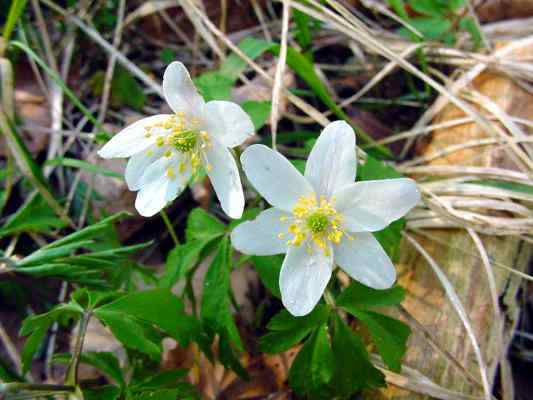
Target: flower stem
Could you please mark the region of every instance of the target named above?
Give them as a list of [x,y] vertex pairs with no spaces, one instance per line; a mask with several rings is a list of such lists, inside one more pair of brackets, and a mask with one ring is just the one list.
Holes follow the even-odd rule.
[[337,307],[336,306],[334,298],[330,290],[328,289],[326,289],[323,296],[326,303],[333,308]]
[[172,239],[175,245],[178,245],[179,243],[176,233],[167,214],[165,210],[161,210],[160,213],[163,220]]
[[89,321],[91,317],[91,311],[85,311],[80,321],[78,330],[78,334],[76,340],[74,349],[71,361],[67,370],[65,382],[68,385],[77,385],[77,379],[78,367],[83,347],[83,344]]

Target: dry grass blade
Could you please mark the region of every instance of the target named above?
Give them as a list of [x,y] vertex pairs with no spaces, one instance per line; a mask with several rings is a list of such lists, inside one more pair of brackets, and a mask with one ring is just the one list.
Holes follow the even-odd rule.
[[288,32],[290,17],[291,4],[290,0],[283,0],[282,27],[282,31],[280,52],[274,78],[274,82],[272,92],[272,108],[270,120],[271,122],[272,147],[275,151],[276,148],[276,141],[280,107],[280,100],[283,88],[283,83],[284,73],[286,66]]
[[466,312],[452,285],[442,270],[430,255],[425,250],[413,237],[406,233],[403,233],[404,237],[415,247],[428,263],[437,276],[449,299],[462,322],[465,329],[466,330],[473,348],[479,366],[485,399],[490,400],[491,398],[491,389],[488,378],[488,373],[486,365],[483,359],[479,345],[470,321]]

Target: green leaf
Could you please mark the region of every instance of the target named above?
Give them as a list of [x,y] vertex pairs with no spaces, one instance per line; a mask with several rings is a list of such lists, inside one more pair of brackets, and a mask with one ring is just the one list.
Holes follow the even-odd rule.
[[111,385],[107,385],[92,389],[83,389],[83,400],[115,400],[119,399],[121,391],[118,387]]
[[410,19],[405,8],[405,4],[403,0],[387,0],[390,5],[399,16],[405,21],[409,21]]
[[46,313],[35,316],[30,316],[23,321],[20,332],[20,336],[29,336],[25,344],[21,355],[24,374],[29,370],[34,355],[41,345],[46,334],[49,328],[55,321],[62,320],[62,321],[70,318],[77,319],[81,316],[83,310],[72,304],[61,304]]
[[263,127],[269,116],[271,111],[271,101],[246,101],[241,104],[241,106],[244,110],[251,118],[256,131]]
[[409,0],[409,4],[412,8],[412,9],[421,14],[435,17],[444,18],[447,10],[446,4],[447,3],[433,0]]
[[125,347],[137,350],[148,355],[155,360],[159,359],[161,348],[150,336],[146,326],[139,320],[127,315],[122,314],[118,312],[108,311],[104,311],[97,309],[95,312],[95,316],[110,329],[113,334]]
[[[410,20],[409,23],[424,36],[425,39],[430,40],[442,40],[445,38],[445,34],[449,33],[453,34],[452,30],[453,26],[451,21],[445,19],[434,17],[418,17]],[[410,38],[412,34],[408,29],[404,27],[399,29],[399,34],[405,37]]]
[[217,71],[211,71],[202,74],[194,79],[195,86],[197,87],[205,101],[218,100],[231,100],[231,90],[234,84],[234,81]]
[[384,162],[373,157],[367,155],[367,159],[365,164],[358,166],[357,171],[357,181],[376,180],[385,179],[400,178],[404,176],[397,171],[392,167]]
[[357,310],[367,310],[376,307],[382,307],[400,304],[403,300],[405,296],[405,290],[399,286],[395,286],[389,289],[379,290],[368,287],[356,281],[353,281],[348,288],[347,288],[340,294],[336,300],[336,304],[352,313]]
[[220,242],[217,252],[205,276],[204,281],[203,295],[201,305],[201,314],[202,320],[215,330],[224,328],[227,318],[229,302],[228,303],[230,276],[230,247],[226,236]]
[[331,310],[325,305],[319,303],[311,313],[302,317],[294,317],[285,310],[283,310],[273,317],[269,323],[267,328],[273,331],[260,338],[259,342],[260,350],[267,353],[277,353],[285,351],[296,345],[314,330],[318,326],[324,324],[327,320]]
[[56,214],[51,210],[49,206],[44,200],[41,195],[37,194],[32,196],[13,214],[9,218],[6,222],[0,229],[0,237],[16,233],[27,232],[45,232],[50,230],[64,227],[65,223],[61,220],[57,218]]
[[381,357],[385,364],[394,372],[400,372],[401,368],[401,361],[407,349],[406,343],[410,333],[410,328],[402,322],[393,318],[377,313],[369,311],[357,311],[353,312],[348,309],[346,310],[360,320],[368,329],[373,342],[374,342]]
[[[220,335],[219,346],[219,359],[222,364],[227,368],[231,369],[239,375],[243,379],[248,380],[249,378],[248,373],[244,367],[242,366],[238,357],[238,352],[242,350],[242,344],[240,349],[234,345],[235,341],[230,337],[235,335],[233,334],[223,333]],[[240,337],[239,340],[240,343]]]
[[361,389],[368,388],[382,387],[385,386],[385,377],[379,370],[375,368],[369,360],[369,356],[362,341],[357,335],[353,333],[345,323],[339,316],[335,316],[335,325],[334,334],[332,340],[332,347],[335,363],[334,376],[331,384],[334,389],[336,394],[342,396],[350,396]]
[[137,110],[141,110],[146,101],[146,97],[144,93],[143,88],[131,74],[124,68],[117,65],[114,72],[111,87],[111,100],[114,106],[119,107],[125,105]]
[[476,22],[472,17],[468,16],[461,19],[459,24],[460,28],[464,30],[470,34],[473,43],[474,51],[480,48],[482,44],[482,35]]
[[189,371],[185,369],[173,369],[155,373],[139,382],[130,383],[129,388],[132,391],[140,391],[152,389],[172,388],[173,387],[186,376]]
[[312,43],[312,36],[310,26],[311,20],[310,16],[298,10],[294,9],[293,12],[293,19],[296,24],[296,28],[295,37],[298,43],[305,53],[310,47]]
[[277,255],[273,256],[254,256],[249,259],[254,265],[257,272],[264,286],[270,290],[275,297],[281,298],[281,295],[279,285],[279,276],[284,256],[282,255]]
[[179,341],[180,345],[185,346],[193,339],[196,339],[200,329],[198,321],[184,312],[184,306],[180,299],[167,289],[155,289],[151,290],[129,294],[110,303],[104,305],[93,311],[98,318],[103,314],[105,319],[113,318],[116,316],[129,316],[152,323],[165,332],[174,338]]
[[172,288],[179,280],[184,278],[191,269],[198,263],[201,253],[212,240],[192,240],[192,241],[182,244],[177,245],[173,250],[171,250],[167,258],[165,271],[159,282],[159,286],[165,288]]
[[[4,46],[8,45],[11,35],[17,23],[23,12],[27,2],[27,0],[13,0],[10,6],[9,11],[6,22],[3,29],[3,36]],[[0,56],[4,56],[1,53]]]
[[191,385],[187,383],[183,382],[184,383],[176,384],[177,388],[169,389],[161,389],[146,391],[140,392],[142,393],[137,393],[133,396],[132,400],[175,400],[178,398],[181,400],[194,400],[201,399],[195,388]]
[[[80,362],[91,366],[97,369],[109,378],[113,380],[122,387],[126,384],[120,366],[119,361],[113,353],[109,352],[83,352],[80,357]],[[63,353],[54,355],[53,359],[55,363],[67,364],[71,361],[72,354],[68,353]]]
[[58,157],[53,159],[45,161],[45,165],[52,166],[62,165],[63,166],[84,170],[88,172],[104,176],[107,176],[117,178],[123,180],[123,174],[112,171],[99,165],[93,164],[87,161],[70,158]]
[[204,210],[200,208],[194,208],[189,215],[187,222],[186,233],[186,238],[188,242],[194,240],[210,240],[225,234],[225,225],[217,219],[209,214]]
[[299,352],[290,369],[289,374],[289,383],[296,393],[302,396],[307,395],[312,398],[332,398],[328,386],[333,376],[334,362],[333,354],[329,343],[327,331],[327,324],[322,324],[307,341]]
[[[248,66],[247,62],[245,61],[236,54],[232,54],[226,58],[220,68],[220,74],[230,79],[234,82],[238,79],[239,75],[245,71]],[[257,58],[272,47],[274,43],[267,42],[262,40],[258,40],[249,36],[241,41],[238,46],[241,51],[248,57],[253,60]]]
[[174,50],[173,50],[169,48],[165,48],[161,50],[160,54],[160,58],[165,64],[169,64],[178,58]]

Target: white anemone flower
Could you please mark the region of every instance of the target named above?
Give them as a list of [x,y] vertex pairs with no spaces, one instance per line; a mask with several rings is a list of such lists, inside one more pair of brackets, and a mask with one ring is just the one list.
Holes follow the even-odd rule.
[[238,104],[227,101],[210,101],[206,103],[196,89],[185,66],[180,62],[173,62],[165,70],[163,80],[163,90],[166,101],[175,114],[161,114],[145,118],[127,127],[113,137],[98,153],[102,158],[123,158],[130,157],[125,172],[125,179],[130,190],[138,192],[135,203],[136,208],[141,215],[148,217],[154,215],[177,197],[186,187],[191,177],[203,166],[210,179],[224,212],[231,218],[241,218],[244,206],[244,196],[237,165],[230,149],[243,143],[254,131],[254,126],[249,116]]
[[382,230],[393,221],[401,217],[419,202],[420,194],[414,181],[407,178],[355,182],[356,166],[355,136],[352,128],[344,121],[336,121],[329,124],[320,135],[309,156],[304,176],[282,155],[263,145],[252,145],[243,152],[241,161],[245,174],[256,189],[273,207],[262,212],[255,220],[242,223],[233,230],[231,237],[233,246],[244,254],[263,256],[286,253],[282,266],[279,281],[283,304],[293,316],[307,315],[313,309],[320,299],[330,279],[334,266],[338,265],[355,280],[375,289],[391,288],[396,279],[396,271],[390,259],[371,232]]

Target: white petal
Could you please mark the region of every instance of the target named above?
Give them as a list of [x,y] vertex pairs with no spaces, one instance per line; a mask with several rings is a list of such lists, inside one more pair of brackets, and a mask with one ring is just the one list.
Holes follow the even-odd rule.
[[222,207],[223,211],[230,217],[236,219],[241,218],[245,204],[243,190],[237,165],[233,156],[227,148],[213,140],[212,146],[206,152],[206,158],[211,167],[208,167],[208,175]]
[[278,153],[263,145],[252,145],[245,150],[241,157],[241,162],[244,171],[247,177],[258,192],[273,206],[281,209],[285,211],[291,212],[298,199],[303,196],[311,196],[315,194],[310,184],[285,157]]
[[153,181],[149,184],[142,186],[136,197],[135,206],[140,215],[147,217],[153,216],[165,207],[167,203],[166,194],[169,189],[171,182],[167,177],[163,175],[157,180]]
[[238,104],[227,101],[210,101],[205,106],[203,119],[206,131],[226,147],[232,148],[241,144],[254,133],[255,128],[249,116]]
[[134,155],[128,161],[125,172],[125,179],[129,189],[133,191],[138,191],[141,187],[141,178],[151,164],[163,155],[165,147],[161,146],[153,145],[149,147],[149,148]]
[[297,316],[302,316],[311,312],[320,299],[328,283],[331,276],[333,264],[333,253],[331,250],[327,257],[322,250],[315,247],[310,255],[306,243],[297,247],[293,246],[289,246],[287,255],[284,260],[280,274],[280,287],[283,304],[292,315]]
[[174,112],[183,112],[190,117],[200,117],[205,103],[203,99],[196,89],[184,64],[180,62],[172,62],[165,70],[163,78],[163,90],[166,101]]
[[98,152],[99,156],[103,158],[114,158],[129,157],[145,149],[155,142],[152,136],[151,138],[145,138],[145,126],[166,120],[171,115],[160,114],[145,118],[144,118],[128,126],[111,138]]
[[318,195],[324,195],[329,198],[335,191],[346,185],[354,182],[356,170],[356,159],[355,136],[353,129],[344,121],[336,121],[327,125],[320,135],[309,156],[306,166],[305,173],[305,177],[310,181]]
[[274,208],[270,208],[260,213],[254,220],[243,222],[234,229],[231,234],[231,239],[233,247],[244,254],[263,256],[285,253],[287,249],[286,239],[279,239],[278,234],[287,232],[287,225],[281,222],[280,217],[288,215],[281,210]]
[[340,267],[354,279],[366,285],[375,289],[385,289],[391,287],[394,283],[396,279],[396,271],[390,259],[381,246],[371,233],[363,232],[352,235],[354,240],[349,240],[344,237],[339,244],[334,245],[335,261]]
[[405,178],[381,180],[358,182],[345,187],[334,194],[336,201],[336,208],[343,216],[343,225],[350,232],[373,231],[379,231],[395,220],[403,216],[420,201],[420,194],[414,180]]
[[[135,205],[140,214],[147,217],[153,216],[162,209],[170,202],[174,200],[186,187],[191,174],[189,167],[183,174],[178,174],[180,156],[175,154],[171,157],[161,157],[150,165],[142,176],[141,181],[141,188],[136,199]],[[170,168],[174,173],[174,177],[170,178],[167,173]]]

